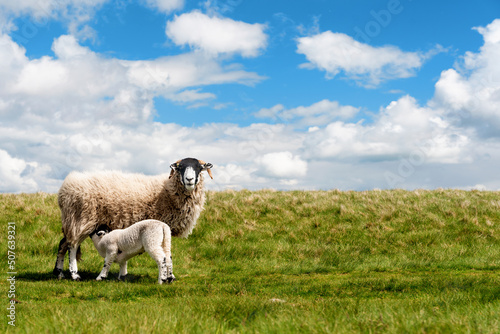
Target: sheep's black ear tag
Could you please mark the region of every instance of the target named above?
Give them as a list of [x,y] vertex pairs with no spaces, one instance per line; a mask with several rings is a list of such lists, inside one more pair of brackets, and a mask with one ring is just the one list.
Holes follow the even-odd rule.
[[209,175],[211,179],[213,179],[213,175],[211,169],[214,166],[210,163],[205,163],[203,166],[203,170],[207,171],[207,172]]
[[203,166],[203,170],[206,170],[214,167],[213,166],[211,163],[205,163]]

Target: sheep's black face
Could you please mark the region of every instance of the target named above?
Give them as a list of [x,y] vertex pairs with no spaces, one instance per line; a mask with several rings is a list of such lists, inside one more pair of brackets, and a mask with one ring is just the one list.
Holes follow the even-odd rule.
[[212,168],[212,164],[203,162],[199,160],[191,158],[186,158],[175,163],[171,165],[172,171],[176,171],[180,176],[181,181],[187,191],[192,191],[199,182],[199,175],[201,171],[206,170],[212,178],[210,170]]

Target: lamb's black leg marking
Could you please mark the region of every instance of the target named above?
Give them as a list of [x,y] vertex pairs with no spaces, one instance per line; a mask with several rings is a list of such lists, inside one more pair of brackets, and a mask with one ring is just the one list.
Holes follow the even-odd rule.
[[167,281],[167,272],[166,257],[163,257],[159,266],[159,283],[161,284]]
[[[169,266],[167,263],[166,257],[164,257],[162,263],[162,268],[164,271],[166,275],[166,279],[162,279],[162,282],[172,283],[175,279],[176,280],[175,276],[173,274],[172,269],[172,265]],[[170,259],[172,259],[171,257],[170,255]]]

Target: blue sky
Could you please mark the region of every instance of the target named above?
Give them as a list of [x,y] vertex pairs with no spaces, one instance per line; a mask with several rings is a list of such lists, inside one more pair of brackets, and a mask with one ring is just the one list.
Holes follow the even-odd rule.
[[499,162],[500,96],[500,19],[500,3],[494,0],[470,1],[387,0],[381,1],[265,1],[231,0],[209,1],[160,0],[126,1],[88,0],[49,0],[42,4],[23,0],[15,2],[0,1],[0,74],[4,78],[0,88],[0,160],[0,192],[55,191],[70,170],[116,169],[151,174],[168,172],[168,164],[186,156],[194,156],[213,163],[216,180],[207,186],[212,189],[241,188],[313,189],[432,188],[438,187],[500,189],[500,181],[493,166]]

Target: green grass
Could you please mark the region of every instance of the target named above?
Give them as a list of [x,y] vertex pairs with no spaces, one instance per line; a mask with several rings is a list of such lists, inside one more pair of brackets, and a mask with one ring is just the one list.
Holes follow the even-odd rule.
[[[95,281],[103,262],[88,239],[82,246],[83,256],[79,266],[83,281],[57,280],[51,277],[58,243],[61,237],[59,212],[56,195],[42,194],[0,195],[0,222],[6,232],[8,222],[16,222],[16,300],[16,331],[7,324],[7,280],[1,279],[4,315],[0,325],[1,332],[42,333],[93,333],[98,332],[163,333],[168,330],[181,333],[499,333],[500,327],[500,193],[456,190],[412,191],[393,190],[358,192],[323,191],[304,191],[282,192],[272,191],[208,192],[205,209],[189,239],[173,239],[174,284],[156,285],[158,271],[155,263],[146,253],[129,261],[129,281],[117,282],[118,265],[112,266],[110,279],[103,282]],[[0,259],[6,277],[7,270],[7,233],[2,233]]]

